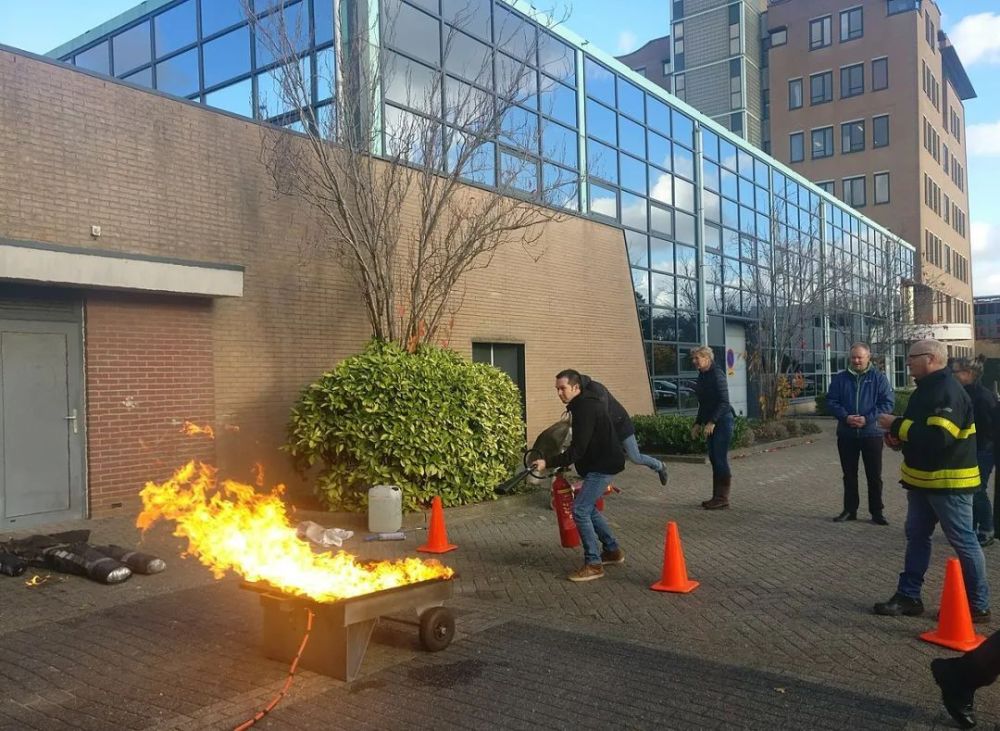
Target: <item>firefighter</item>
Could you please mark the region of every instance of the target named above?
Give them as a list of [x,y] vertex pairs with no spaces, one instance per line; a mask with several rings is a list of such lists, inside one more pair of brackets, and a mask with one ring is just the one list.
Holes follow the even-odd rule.
[[973,496],[980,484],[975,433],[974,411],[970,398],[948,368],[947,347],[940,342],[928,339],[915,342],[910,348],[906,363],[917,383],[904,415],[880,414],[878,424],[887,431],[886,440],[890,447],[902,450],[901,484],[907,491],[908,505],[905,530],[907,541],[904,564],[896,592],[888,601],[874,604],[875,614],[917,616],[922,614],[921,588],[931,555],[931,537],[937,522],[959,558],[974,622],[987,622],[990,617],[990,603],[984,555],[973,527]]

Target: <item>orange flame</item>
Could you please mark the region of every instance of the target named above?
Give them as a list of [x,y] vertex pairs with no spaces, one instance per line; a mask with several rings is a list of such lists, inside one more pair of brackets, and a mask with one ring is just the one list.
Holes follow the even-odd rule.
[[147,482],[141,493],[144,509],[137,519],[136,526],[144,530],[160,519],[176,521],[174,535],[188,540],[187,553],[194,555],[219,578],[232,570],[250,582],[265,582],[289,594],[306,596],[322,603],[436,578],[449,578],[455,572],[435,561],[413,558],[364,564],[348,553],[314,553],[309,544],[297,538],[295,528],[289,525],[285,506],[277,492],[266,494],[256,492],[252,486],[228,480],[216,485],[216,468],[192,461],[177,471],[172,478],[161,484]]
[[214,438],[214,430],[210,425],[202,426],[197,425],[189,421],[185,421],[183,426],[181,432],[189,436],[193,436],[203,434],[210,438]]

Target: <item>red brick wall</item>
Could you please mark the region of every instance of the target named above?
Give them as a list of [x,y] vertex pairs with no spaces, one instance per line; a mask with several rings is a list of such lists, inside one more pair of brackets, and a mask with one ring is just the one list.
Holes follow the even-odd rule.
[[147,480],[162,480],[191,458],[215,462],[215,442],[204,436],[186,436],[180,432],[186,420],[200,425],[214,422],[213,350],[211,333],[212,305],[210,300],[112,293],[89,293],[86,300],[85,356],[87,409],[89,504],[93,518],[136,509],[138,492]]

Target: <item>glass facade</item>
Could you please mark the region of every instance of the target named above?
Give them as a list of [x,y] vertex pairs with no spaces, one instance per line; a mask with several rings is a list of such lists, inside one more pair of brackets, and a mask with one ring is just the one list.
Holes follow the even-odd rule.
[[[274,68],[277,64],[266,44],[256,40],[243,10],[243,0],[181,0],[160,6],[65,56],[61,60],[133,83],[244,116],[281,123],[288,110],[284,108],[275,89]],[[334,97],[333,49],[334,31],[333,0],[256,0],[255,9],[263,26],[277,27],[279,13],[301,57],[304,77],[311,83],[315,102],[321,107]]]
[[[888,232],[602,53],[588,49],[568,32],[551,30],[530,19],[530,8],[516,0],[380,0],[380,45],[392,74],[384,78],[382,91],[383,149],[391,152],[393,126],[415,115],[441,122],[446,145],[461,144],[463,121],[452,116],[456,98],[515,98],[494,142],[482,150],[469,182],[490,186],[511,178],[520,192],[623,228],[647,366],[657,407],[668,409],[691,407],[689,351],[698,344],[723,347],[726,323],[747,325],[747,341],[763,352],[776,344],[754,343],[753,325],[821,289],[822,303],[780,349],[782,370],[802,374],[805,397],[826,389],[826,374],[846,366],[848,325],[887,311],[872,304],[892,283],[913,277],[913,249]],[[74,50],[62,60],[238,114],[292,126],[295,121],[276,99],[275,60],[254,37],[243,16],[240,0],[185,0],[166,4]],[[333,0],[256,1],[264,22],[276,22],[280,11],[296,42],[319,115],[335,96]],[[900,352],[889,366],[899,383],[906,379]],[[901,290],[894,316],[906,310]]]

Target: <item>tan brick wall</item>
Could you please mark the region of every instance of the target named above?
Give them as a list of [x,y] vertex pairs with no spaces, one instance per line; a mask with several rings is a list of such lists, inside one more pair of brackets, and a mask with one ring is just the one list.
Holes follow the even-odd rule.
[[85,309],[86,327],[85,348],[90,513],[96,518],[136,508],[136,495],[146,480],[167,478],[182,463],[191,459],[215,462],[214,442],[204,436],[186,436],[180,432],[186,420],[203,426],[214,421],[212,339],[206,336],[211,330],[212,307],[210,301],[171,297],[93,291],[87,295]]
[[[212,345],[215,425],[239,426],[239,432],[221,430],[216,449],[223,471],[244,479],[258,460],[273,479],[290,479],[287,459],[279,453],[289,408],[300,389],[339,360],[358,351],[370,335],[354,283],[334,261],[311,253],[321,230],[311,209],[295,200],[277,197],[259,158],[261,129],[253,123],[97,78],[24,55],[0,52],[0,223],[0,237],[245,266],[245,296],[193,307],[188,299],[167,318],[185,331],[201,317],[200,336]],[[469,355],[472,340],[514,342],[525,344],[529,439],[555,419],[562,408],[553,391],[553,374],[563,367],[577,367],[605,382],[633,413],[652,409],[622,232],[576,216],[548,227],[530,256],[517,246],[500,253],[489,268],[469,276],[450,346]],[[103,472],[111,467],[99,460],[90,466],[91,493],[117,482]],[[165,407],[156,413],[158,430],[171,430],[177,412]],[[132,317],[136,304],[102,300],[101,307]],[[120,356],[143,362],[137,339]],[[103,236],[95,242],[89,235],[92,223],[102,226]],[[168,351],[177,340],[172,336],[160,341]],[[100,422],[90,431],[90,440],[99,439]]]

